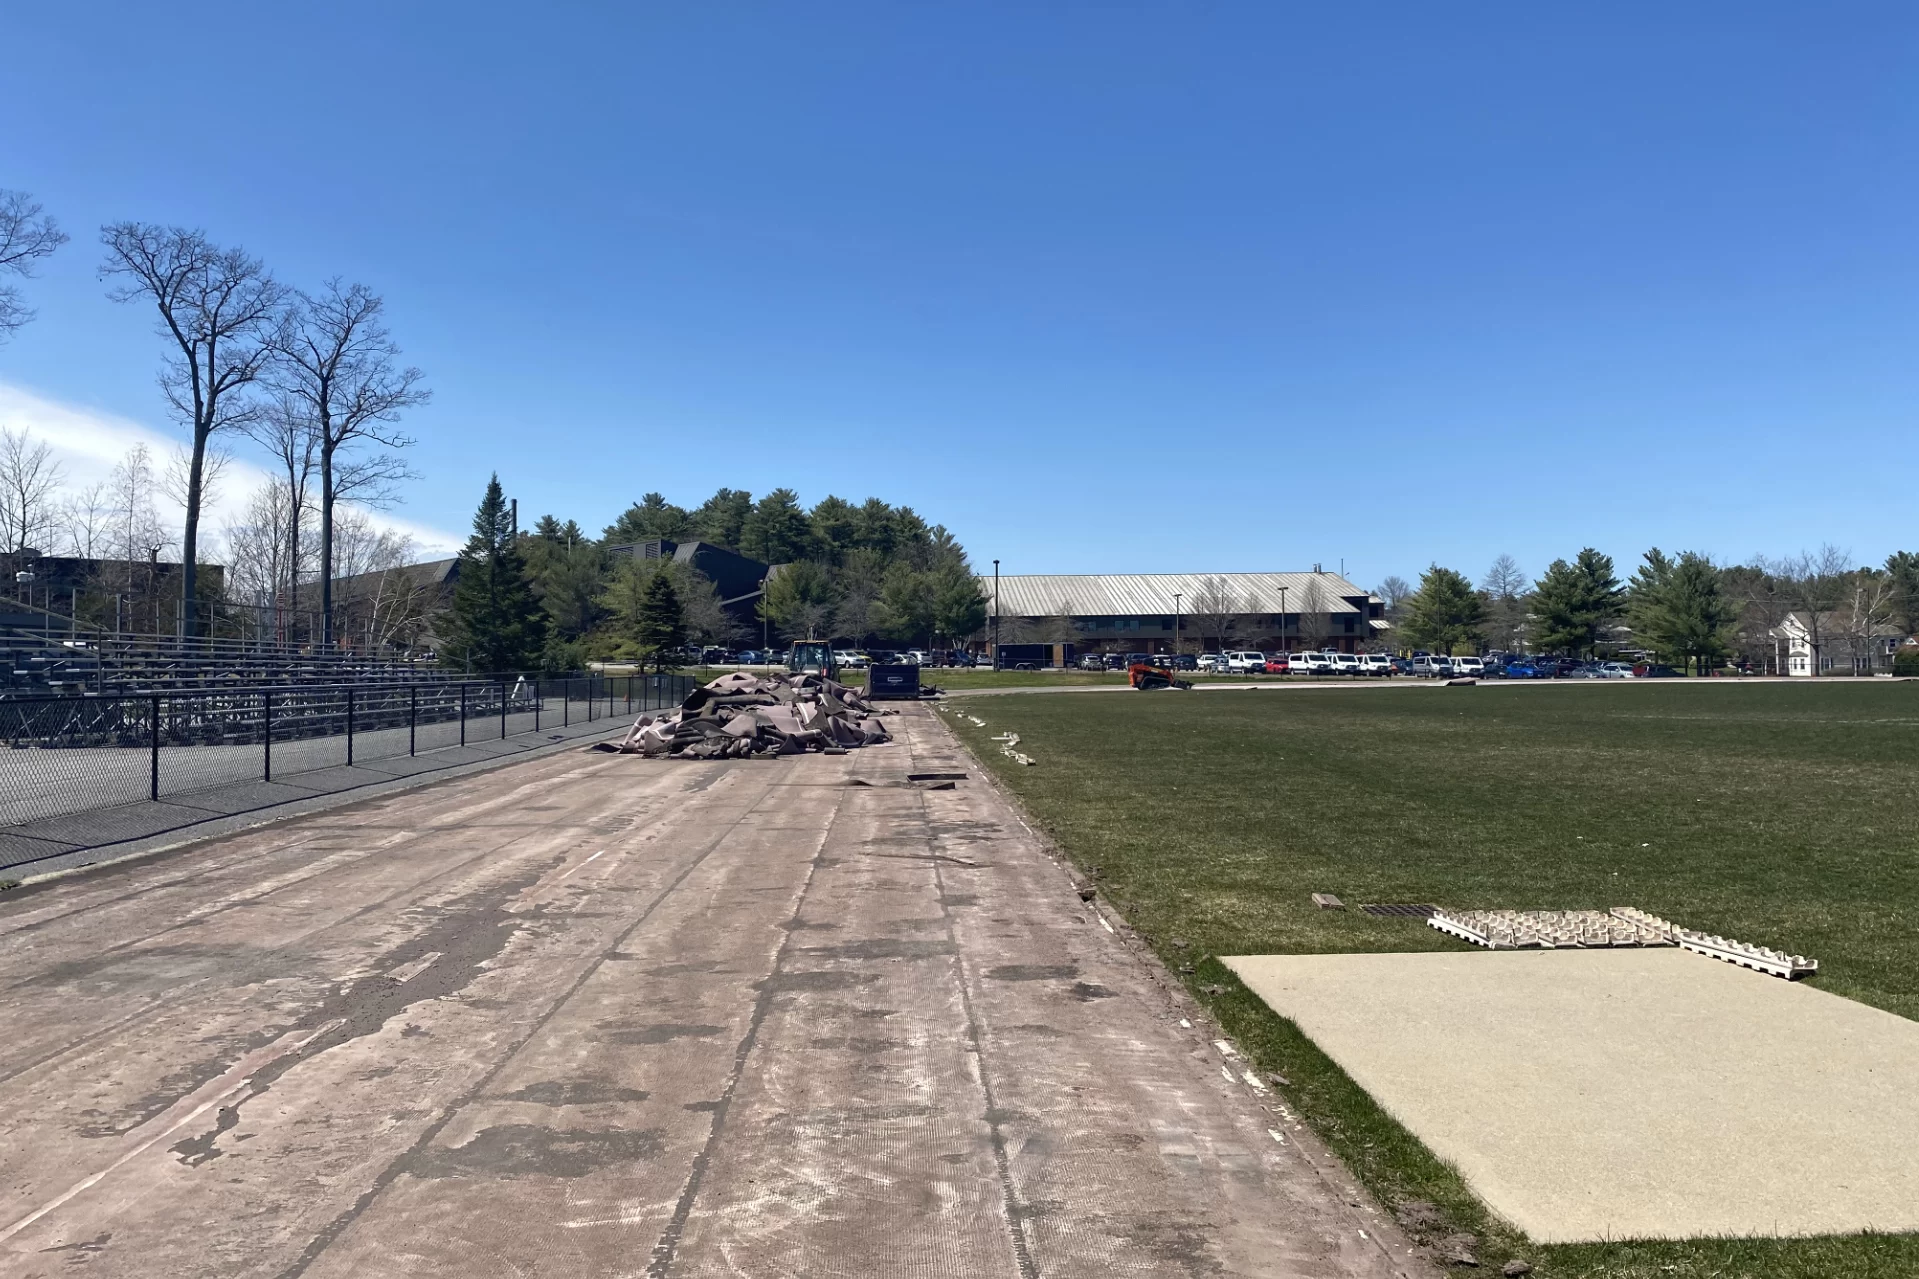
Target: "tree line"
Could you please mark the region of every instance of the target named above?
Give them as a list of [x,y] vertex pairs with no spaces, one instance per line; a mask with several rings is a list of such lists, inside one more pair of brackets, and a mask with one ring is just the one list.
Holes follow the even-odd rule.
[[[963,548],[944,526],[929,524],[910,508],[871,497],[858,505],[830,495],[807,509],[793,490],[780,487],[756,499],[748,491],[724,488],[695,508],[680,507],[657,493],[646,494],[594,539],[574,520],[543,514],[529,530],[516,532],[496,475],[476,511],[474,534],[463,549],[451,608],[443,626],[441,658],[450,665],[477,670],[574,670],[591,660],[636,661],[662,668],[685,645],[733,647],[801,639],[830,639],[847,646],[888,640],[927,644],[961,641],[983,630],[987,605]],[[672,557],[644,558],[621,549],[654,540],[703,541],[772,566],[751,609],[760,626],[745,625],[706,576]]]
[[[181,621],[187,635],[199,634],[211,594],[201,588],[202,522],[235,437],[249,438],[268,458],[276,476],[229,538],[247,559],[238,576],[271,606],[300,614],[300,585],[310,581],[321,644],[336,641],[334,586],[346,561],[393,558],[391,546],[368,557],[366,510],[396,501],[398,483],[412,476],[399,453],[413,442],[397,426],[402,415],[431,398],[419,369],[404,365],[386,322],[384,299],[365,285],[335,277],[310,290],[283,283],[244,249],[218,245],[197,229],[124,220],[101,227],[101,274],[110,300],[148,309],[163,350],[160,386],[169,411],[187,435],[180,453],[156,482],[154,462],[142,448],[130,453],[109,482],[56,503],[61,478],[44,445],[32,448],[9,432],[0,445],[0,486],[9,496],[1,511],[11,551],[58,533],[83,558],[111,549],[130,565],[178,545]],[[0,276],[23,276],[69,239],[39,205],[22,192],[0,191]],[[0,341],[31,318],[14,284],[0,278]],[[176,501],[184,513],[178,542],[159,530],[151,496],[156,488]]]
[[1620,580],[1611,557],[1589,546],[1570,559],[1557,559],[1532,583],[1511,556],[1500,555],[1477,586],[1462,572],[1433,564],[1416,587],[1391,576],[1377,588],[1400,645],[1453,653],[1463,648],[1587,657],[1610,651],[1639,651],[1702,673],[1735,658],[1760,666],[1776,663],[1777,629],[1792,615],[1804,629],[1817,671],[1821,654],[1842,645],[1857,668],[1887,642],[1919,632],[1919,554],[1897,551],[1880,566],[1858,566],[1847,552],[1828,545],[1796,556],[1720,566],[1702,552],[1649,549],[1629,580]]

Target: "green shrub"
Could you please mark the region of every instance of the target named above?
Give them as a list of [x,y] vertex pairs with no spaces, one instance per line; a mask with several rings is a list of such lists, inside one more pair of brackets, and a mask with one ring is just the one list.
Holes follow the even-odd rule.
[[1902,648],[1894,654],[1892,670],[1895,675],[1919,677],[1919,650],[1910,650]]

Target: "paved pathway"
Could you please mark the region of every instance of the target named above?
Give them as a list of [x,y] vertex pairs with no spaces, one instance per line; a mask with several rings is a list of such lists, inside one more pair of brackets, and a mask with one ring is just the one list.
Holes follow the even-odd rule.
[[[0,1273],[23,1275],[340,1276],[428,1275],[1379,1276],[1409,1274],[1402,1241],[1335,1168],[1308,1157],[1196,1030],[1183,1028],[1154,970],[1107,928],[929,713],[908,707],[897,744],[835,757],[691,764],[569,751],[0,897],[0,957],[11,1031],[0,1043]],[[907,772],[975,771],[949,791],[906,781]]]

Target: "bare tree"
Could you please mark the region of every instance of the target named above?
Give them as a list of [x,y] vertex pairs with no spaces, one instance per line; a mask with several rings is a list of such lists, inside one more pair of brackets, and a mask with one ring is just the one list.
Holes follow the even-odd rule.
[[1818,676],[1827,640],[1836,620],[1834,614],[1845,599],[1850,582],[1850,553],[1825,543],[1815,552],[1803,552],[1798,556],[1770,566],[1772,576],[1779,582],[1782,593],[1802,620],[1810,650],[1810,675]]
[[[44,214],[42,207],[24,192],[0,189],[0,276],[11,275],[30,278],[37,261],[51,254],[68,239],[51,217]],[[26,308],[16,285],[0,283],[0,343],[4,341],[33,318],[33,312]]]
[[336,531],[336,548],[342,591],[334,606],[339,610],[334,632],[363,639],[369,652],[393,645],[408,646],[423,632],[433,597],[431,581],[410,563],[414,550],[411,538],[394,530],[376,526],[366,512],[350,509],[341,512]]
[[1298,604],[1298,634],[1305,651],[1312,651],[1320,647],[1331,637],[1330,598],[1320,579],[1320,574],[1316,573],[1309,576]]
[[140,627],[140,605],[145,602],[147,626],[156,631],[161,627],[154,562],[172,544],[162,525],[155,504],[157,485],[150,453],[144,445],[135,445],[111,473],[106,492],[107,520],[102,540],[103,562],[100,587],[109,594],[126,596],[134,611],[124,616],[117,608],[114,613],[116,629],[124,622],[137,631]]
[[287,485],[277,478],[254,493],[241,517],[228,523],[225,529],[228,592],[231,596],[264,611],[274,608],[297,575],[290,557],[294,541],[287,528],[299,518],[299,510]]
[[59,489],[64,476],[47,443],[34,440],[25,430],[0,429],[0,520],[4,520],[4,540],[0,540],[0,549],[15,553],[27,549],[51,549],[35,542],[47,542],[60,525]]
[[105,554],[111,516],[108,486],[105,482],[99,482],[85,488],[71,492],[62,504],[61,525],[65,551],[74,557],[90,560],[101,558]]
[[1526,612],[1524,598],[1529,588],[1528,580],[1515,559],[1508,554],[1502,554],[1491,565],[1480,587],[1488,601],[1488,636],[1494,648],[1511,649],[1517,646],[1524,624]]
[[1194,627],[1200,634],[1203,642],[1209,638],[1215,642],[1219,651],[1224,651],[1229,637],[1239,617],[1248,611],[1247,604],[1223,577],[1214,575],[1203,578],[1188,600],[1189,616]]
[[1893,631],[1892,622],[1897,606],[1897,585],[1890,573],[1863,567],[1855,573],[1849,597],[1836,620],[1850,642],[1854,674],[1872,674],[1877,665],[1883,640]]
[[363,505],[379,505],[391,498],[392,485],[410,473],[394,452],[413,443],[395,425],[404,410],[426,403],[429,397],[419,369],[396,367],[400,350],[383,323],[384,300],[359,283],[346,287],[335,277],[316,297],[301,293],[297,304],[285,315],[276,343],[281,355],[284,390],[305,405],[316,438],[320,483],[320,581],[324,624],[331,627],[336,503],[349,498]]
[[159,379],[171,407],[191,432],[190,455],[185,478],[185,514],[182,547],[183,623],[187,635],[197,635],[197,565],[200,521],[209,445],[216,432],[250,422],[258,407],[245,393],[266,369],[274,352],[270,339],[286,294],[258,261],[238,249],[219,249],[197,230],[124,221],[103,228],[102,241],[108,252],[100,276],[117,281],[108,296],[118,302],[149,300],[159,313],[159,333],[175,345]]
[[307,405],[296,396],[283,394],[265,404],[257,416],[245,427],[248,435],[274,457],[287,493],[289,510],[297,514],[283,523],[287,544],[283,553],[289,576],[271,604],[276,614],[276,627],[285,638],[291,618],[298,616],[298,589],[308,557],[303,542],[306,512],[310,509],[310,487],[320,441]]

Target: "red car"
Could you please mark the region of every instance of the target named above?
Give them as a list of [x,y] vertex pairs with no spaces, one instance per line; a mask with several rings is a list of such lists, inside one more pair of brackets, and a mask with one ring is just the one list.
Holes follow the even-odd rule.
[[1289,673],[1289,662],[1287,656],[1283,654],[1277,654],[1267,659],[1264,670],[1266,674],[1277,675],[1285,675]]

